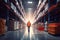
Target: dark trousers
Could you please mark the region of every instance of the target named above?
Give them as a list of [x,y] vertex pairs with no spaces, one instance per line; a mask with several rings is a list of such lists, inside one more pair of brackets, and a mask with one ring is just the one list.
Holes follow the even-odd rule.
[[30,27],[28,27],[28,32],[30,32]]

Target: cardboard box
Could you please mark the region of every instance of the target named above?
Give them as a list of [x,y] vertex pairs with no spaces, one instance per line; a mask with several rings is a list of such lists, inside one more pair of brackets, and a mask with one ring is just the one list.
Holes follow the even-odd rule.
[[48,24],[48,33],[54,35],[60,35],[60,23],[52,23]]
[[5,29],[6,24],[5,26],[6,23],[6,20],[1,18],[0,19],[0,35],[5,34],[6,30]]

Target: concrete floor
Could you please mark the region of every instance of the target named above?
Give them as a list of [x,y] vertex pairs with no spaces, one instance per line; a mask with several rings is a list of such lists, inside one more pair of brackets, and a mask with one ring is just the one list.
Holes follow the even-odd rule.
[[0,40],[60,40],[60,37],[53,36],[47,33],[48,32],[34,30],[34,32],[31,36],[30,33],[27,33],[29,34],[24,36],[25,31],[23,30],[18,30],[16,31],[10,31],[5,34],[5,36],[0,36]]

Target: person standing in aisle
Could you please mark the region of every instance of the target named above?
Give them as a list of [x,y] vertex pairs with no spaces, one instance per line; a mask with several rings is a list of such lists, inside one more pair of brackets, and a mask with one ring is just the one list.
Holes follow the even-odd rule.
[[30,30],[31,22],[29,21],[27,22],[28,32],[30,32]]

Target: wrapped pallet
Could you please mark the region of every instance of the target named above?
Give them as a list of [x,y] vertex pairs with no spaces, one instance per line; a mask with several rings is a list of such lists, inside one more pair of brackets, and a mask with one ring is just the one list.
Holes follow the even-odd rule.
[[14,30],[18,30],[19,28],[19,21],[15,21],[14,24]]
[[4,33],[6,32],[5,29],[6,24],[5,26],[6,20],[1,18],[0,19],[0,35],[6,34]]
[[60,35],[60,23],[52,23],[48,24],[48,33],[54,35]]

